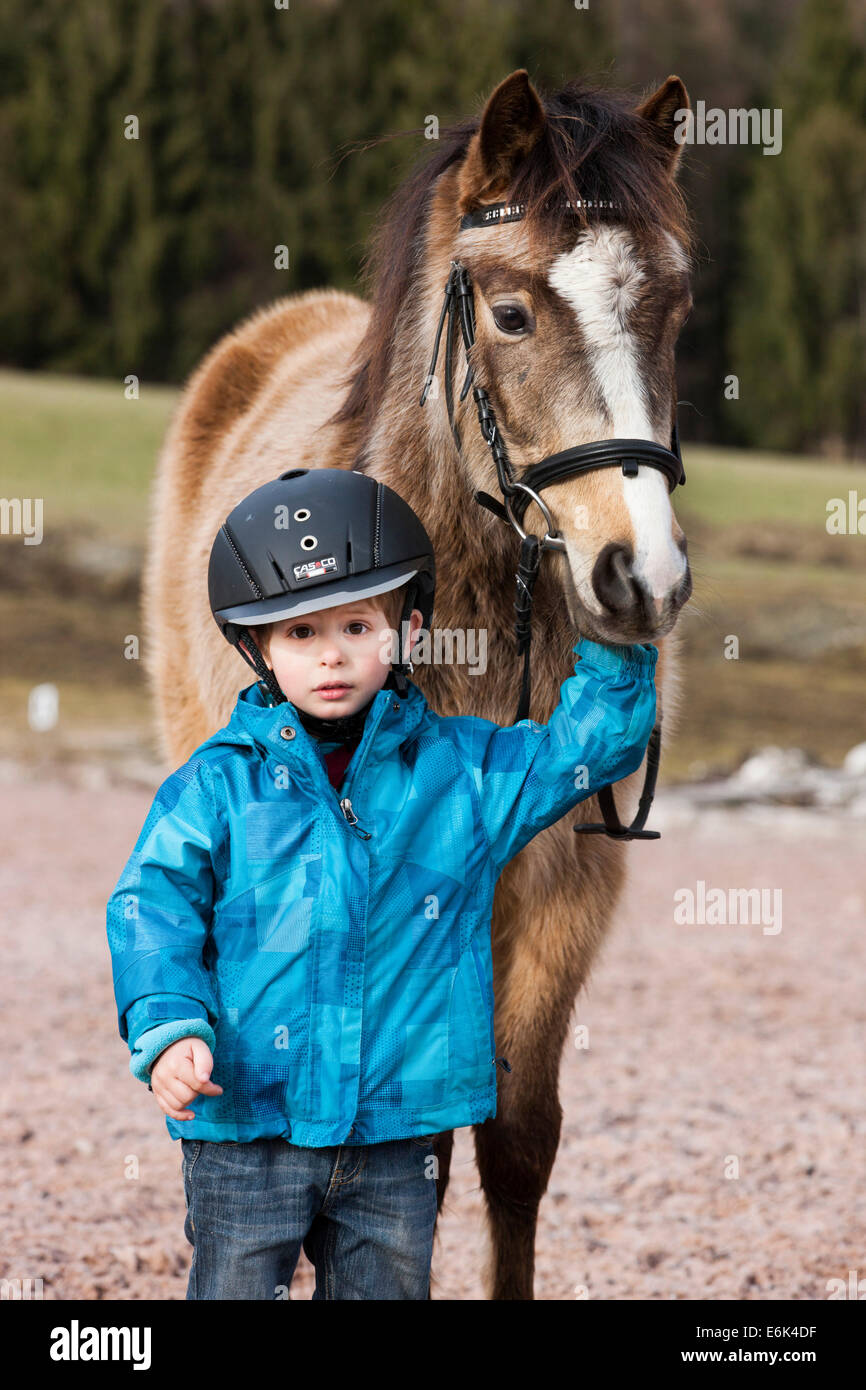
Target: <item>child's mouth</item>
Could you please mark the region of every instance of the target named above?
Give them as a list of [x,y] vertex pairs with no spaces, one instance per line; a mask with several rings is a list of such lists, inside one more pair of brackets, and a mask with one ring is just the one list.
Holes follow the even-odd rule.
[[320,687],[315,691],[323,698],[329,700],[334,700],[348,694],[352,688],[345,684],[335,684]]

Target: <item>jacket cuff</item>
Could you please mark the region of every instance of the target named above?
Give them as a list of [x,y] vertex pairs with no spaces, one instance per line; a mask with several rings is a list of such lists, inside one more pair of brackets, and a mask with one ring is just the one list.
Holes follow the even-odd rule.
[[216,1022],[216,1014],[211,1014],[203,1001],[193,996],[174,993],[151,993],[139,997],[129,1006],[124,1015],[119,1014],[119,1025],[121,1037],[132,1047],[135,1039],[144,1032],[177,1020],[201,1019],[212,1024]]
[[585,661],[599,671],[617,674],[648,674],[654,671],[658,656],[658,648],[653,644],[611,645],[598,643],[588,638],[581,638],[571,650],[581,661]]
[[173,1043],[183,1038],[194,1036],[201,1038],[213,1053],[215,1049],[215,1036],[213,1028],[206,1020],[199,1018],[184,1020],[174,1020],[148,1030],[140,1035],[136,1041],[129,1065],[132,1075],[137,1079],[149,1085],[150,1081],[150,1070],[162,1051]]

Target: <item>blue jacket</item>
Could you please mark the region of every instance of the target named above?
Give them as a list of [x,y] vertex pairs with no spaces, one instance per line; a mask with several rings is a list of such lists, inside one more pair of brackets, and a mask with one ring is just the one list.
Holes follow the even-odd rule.
[[490,921],[495,884],[505,864],[535,836],[605,784],[621,779],[640,767],[655,720],[655,646],[606,647],[583,638],[573,649],[578,659],[547,725],[527,719],[507,728],[480,717],[436,715],[413,681],[403,701],[387,688],[377,692],[339,792],[330,784],[320,744],[303,729],[294,704],[268,705],[257,681],[241,691],[228,724],[210,737],[159,788],[135,846],[108,903],[107,923],[120,1035],[131,1046],[131,1073],[145,1083],[160,1051],[179,1038],[195,1035],[208,1042],[221,1095],[196,1097],[194,1120],[165,1120],[172,1138],[243,1141],[276,1136],[306,1147],[386,1141],[471,1125],[497,1113]]

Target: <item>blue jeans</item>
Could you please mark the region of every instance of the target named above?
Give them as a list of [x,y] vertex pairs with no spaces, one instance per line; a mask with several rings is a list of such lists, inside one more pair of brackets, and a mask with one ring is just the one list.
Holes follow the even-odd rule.
[[200,1300],[285,1300],[302,1246],[317,1273],[314,1299],[411,1300],[428,1298],[437,1198],[434,1135],[371,1144],[310,1148],[293,1145],[281,1138],[262,1138],[246,1142],[181,1140],[183,1181],[187,1207],[184,1232],[193,1249],[186,1299]]

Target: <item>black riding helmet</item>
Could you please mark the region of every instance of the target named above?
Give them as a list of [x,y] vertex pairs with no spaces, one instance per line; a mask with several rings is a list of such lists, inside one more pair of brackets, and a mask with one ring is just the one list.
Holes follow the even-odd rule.
[[[287,699],[248,628],[387,592],[410,580],[398,628],[400,660],[393,663],[385,685],[405,699],[412,667],[402,629],[416,606],[421,612],[425,629],[431,626],[435,588],[435,563],[429,536],[412,508],[390,487],[360,472],[326,467],[292,470],[253,491],[232,510],[216,536],[209,560],[208,586],[211,611],[224,637],[253,669],[277,705]],[[252,655],[239,646],[243,639]]]

